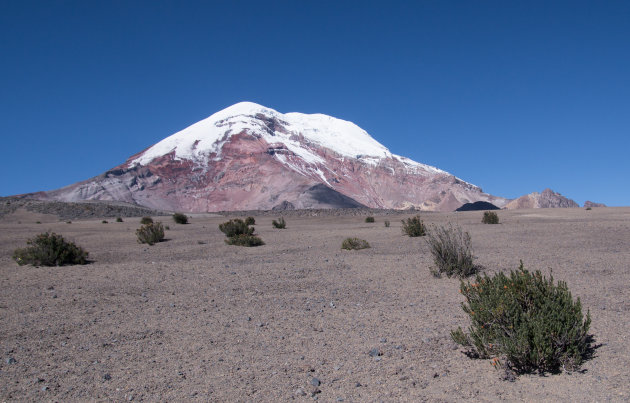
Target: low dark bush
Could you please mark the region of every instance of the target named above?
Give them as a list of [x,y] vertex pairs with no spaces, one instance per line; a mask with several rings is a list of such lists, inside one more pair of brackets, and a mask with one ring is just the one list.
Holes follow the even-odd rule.
[[374,217],[373,216],[369,216],[365,218],[365,222],[368,223],[374,223],[375,221]]
[[54,233],[47,232],[38,235],[27,241],[27,247],[14,250],[13,259],[20,265],[30,264],[37,266],[56,266],[82,264],[87,264],[88,253],[73,243],[65,241],[62,236]]
[[491,277],[487,275],[477,276],[474,282],[461,282],[460,291],[467,300],[461,305],[465,313],[469,315],[471,323],[468,334],[460,328],[450,333],[454,341],[470,348],[470,354],[482,358],[493,358],[492,364],[517,373],[537,372],[542,373],[577,369],[590,352],[592,337],[587,335],[591,323],[590,312],[583,316],[580,299],[573,300],[565,282],[559,281],[556,286],[551,275],[547,278],[538,271],[532,273],[524,269],[522,261],[520,267],[508,275],[499,273]]
[[119,222],[123,222],[123,219],[121,217],[117,217],[116,220],[116,222],[121,223]]
[[272,221],[273,228],[284,229],[286,228],[286,223],[283,217],[280,217],[277,221],[275,220]]
[[385,220],[384,222],[384,226],[388,228],[390,227],[390,222],[389,220]]
[[358,250],[363,249],[370,248],[370,246],[368,242],[364,240],[356,238],[346,238],[342,243],[341,249],[352,250]]
[[422,236],[426,235],[426,227],[422,221],[419,216],[415,216],[407,219],[408,220],[402,220],[402,225],[403,225],[402,229],[403,233],[411,237],[415,237]]
[[140,223],[144,225],[153,223],[153,219],[151,217],[147,216],[141,218]]
[[143,225],[138,229],[136,231],[137,238],[139,243],[145,243],[151,245],[153,245],[164,240],[164,228],[161,222],[151,222]]
[[250,227],[247,223],[247,219],[244,221],[240,219],[232,219],[219,225],[219,229],[229,238],[224,241],[229,245],[248,246],[255,246],[264,245],[264,242],[259,237],[254,235],[254,227]]
[[104,224],[107,224],[109,222],[106,220],[102,220],[103,225]]
[[437,278],[444,274],[449,277],[456,276],[461,278],[469,276],[476,273],[480,268],[473,263],[474,259],[470,235],[459,227],[455,228],[450,224],[447,226],[435,226],[430,230],[427,238],[427,242],[435,264],[435,268],[431,271]]
[[248,225],[255,225],[255,218],[251,216],[249,216],[245,219],[245,223]]
[[185,214],[181,213],[174,213],[172,217],[176,224],[187,224],[188,222],[188,218]]
[[252,235],[254,232],[254,227],[250,227],[246,222],[241,219],[232,219],[219,225],[219,229],[228,237],[232,237],[238,235]]
[[485,211],[482,219],[482,223],[487,224],[499,224],[499,219],[498,215],[494,212],[490,211]]
[[229,245],[234,245],[250,247],[264,245],[262,239],[254,235],[240,234],[228,238],[224,241]]

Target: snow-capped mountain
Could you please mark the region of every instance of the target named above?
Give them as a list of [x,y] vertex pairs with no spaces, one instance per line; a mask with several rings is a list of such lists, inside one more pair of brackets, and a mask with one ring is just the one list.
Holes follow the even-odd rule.
[[54,191],[36,193],[34,197],[67,201],[92,200],[115,200],[135,203],[152,208],[191,212],[284,208],[324,208],[361,206],[402,209],[412,207],[424,210],[451,211],[465,203],[477,201],[488,201],[498,206],[504,205],[508,200],[483,193],[481,189],[437,168],[395,155],[355,124],[322,114],[282,113],[254,103],[242,102],[225,109],[168,137],[101,175]]

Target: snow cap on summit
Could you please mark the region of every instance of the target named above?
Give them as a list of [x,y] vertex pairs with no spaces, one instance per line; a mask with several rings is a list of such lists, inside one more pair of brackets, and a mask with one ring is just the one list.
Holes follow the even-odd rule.
[[[304,149],[295,141],[290,139],[292,135],[301,135],[308,141],[331,150],[345,157],[357,158],[364,157],[387,158],[392,156],[389,150],[375,140],[365,131],[353,123],[322,114],[305,114],[296,112],[283,114],[274,110],[252,102],[240,102],[222,110],[168,137],[151,147],[130,163],[134,165],[146,165],[154,159],[175,151],[175,159],[204,160],[211,153],[219,153],[222,145],[230,136],[244,131],[257,134],[269,142],[282,142],[293,152],[299,155],[304,154]],[[258,114],[277,119],[284,125],[284,132],[275,132],[273,138],[263,127],[264,122],[259,119]]]

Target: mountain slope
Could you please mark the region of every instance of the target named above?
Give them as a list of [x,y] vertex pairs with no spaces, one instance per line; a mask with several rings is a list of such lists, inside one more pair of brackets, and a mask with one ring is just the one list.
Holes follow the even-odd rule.
[[70,201],[89,200],[120,200],[154,208],[193,212],[231,210],[270,209],[277,206],[292,205],[296,208],[323,208],[364,206],[378,208],[417,208],[425,210],[451,211],[465,203],[485,200],[502,207],[508,200],[483,193],[481,189],[439,169],[394,154],[353,123],[321,114],[281,113],[254,103],[242,102],[225,109],[168,137],[149,148],[131,157],[124,163],[94,178],[53,191],[36,193],[34,197]]
[[548,188],[539,193],[535,192],[522,196],[507,203],[504,207],[508,209],[535,208],[568,208],[579,207],[579,205],[574,201],[563,196],[559,193],[558,193]]

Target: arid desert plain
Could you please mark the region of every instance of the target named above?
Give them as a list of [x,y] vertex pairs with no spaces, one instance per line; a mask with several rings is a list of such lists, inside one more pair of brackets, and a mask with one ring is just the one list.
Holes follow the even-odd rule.
[[[251,248],[226,245],[218,226],[231,216],[192,215],[188,225],[176,225],[170,216],[155,217],[170,226],[164,242],[151,246],[137,243],[135,234],[140,218],[126,218],[119,224],[114,218],[62,221],[56,216],[19,210],[0,218],[0,401],[295,401],[358,402],[387,401],[630,401],[630,208],[499,210],[500,225],[482,225],[482,212],[418,213],[427,225],[454,223],[470,233],[477,261],[490,273],[517,268],[521,259],[528,270],[553,271],[554,279],[566,281],[571,291],[591,313],[595,355],[573,373],[520,375],[514,382],[504,381],[488,360],[470,359],[450,338],[450,329],[468,326],[468,319],[460,307],[459,280],[431,276],[432,259],[424,238],[402,236],[400,219],[417,214],[375,215],[375,223],[364,223],[364,216],[286,214],[287,229],[272,229],[271,221],[280,215],[256,216],[256,231],[267,245]],[[45,267],[19,266],[10,257],[16,248],[26,246],[26,240],[49,229],[89,251],[91,263],[83,266]],[[373,247],[358,251],[342,251],[340,245],[347,236],[366,239]]]

